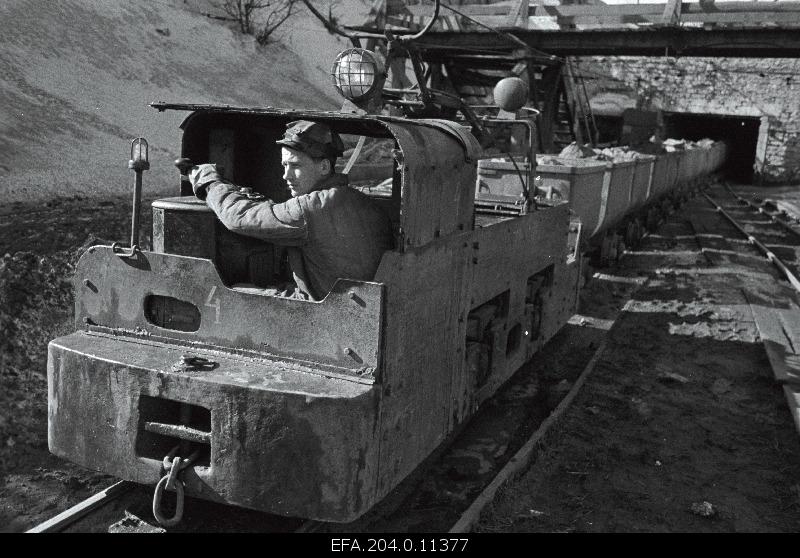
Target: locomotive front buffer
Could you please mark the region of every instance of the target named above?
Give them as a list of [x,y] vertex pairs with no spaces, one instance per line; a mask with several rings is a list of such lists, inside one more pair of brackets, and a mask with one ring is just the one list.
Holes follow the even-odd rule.
[[321,301],[299,300],[238,289],[243,282],[265,288],[290,278],[281,247],[228,232],[183,182],[180,196],[154,201],[153,251],[94,246],[81,257],[75,273],[75,332],[51,341],[48,354],[49,444],[51,452],[78,464],[128,480],[175,490],[192,496],[276,514],[339,522],[350,522],[366,512],[420,464],[448,435],[564,325],[574,311],[579,261],[568,250],[569,211],[565,203],[517,215],[483,215],[474,204],[479,146],[471,133],[453,122],[324,112],[160,104],[155,108],[190,111],[183,125],[182,158],[219,164],[228,180],[250,187],[253,198],[287,199],[276,142],[289,122],[299,119],[323,121],[345,137],[389,142],[392,155],[385,189],[364,189],[392,218],[396,246],[385,253],[372,282],[341,278]]

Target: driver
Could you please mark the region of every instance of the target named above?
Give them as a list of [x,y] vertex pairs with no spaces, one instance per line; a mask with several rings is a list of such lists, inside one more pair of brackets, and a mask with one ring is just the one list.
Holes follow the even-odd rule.
[[281,159],[284,170],[283,178],[288,186],[292,197],[284,203],[252,199],[221,177],[213,163],[192,167],[189,176],[195,195],[206,202],[226,228],[234,232],[288,247],[289,261],[296,285],[295,291],[282,294],[295,298],[318,300],[324,298],[338,278],[372,281],[384,251],[393,247],[393,235],[390,221],[384,212],[362,193],[349,187],[345,175],[335,173],[335,161],[343,152],[342,139],[325,124],[302,120],[288,123],[283,139],[275,142],[281,146]]

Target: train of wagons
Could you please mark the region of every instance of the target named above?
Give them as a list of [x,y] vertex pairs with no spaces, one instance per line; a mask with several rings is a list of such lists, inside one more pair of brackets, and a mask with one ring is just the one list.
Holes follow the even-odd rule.
[[[217,162],[229,180],[248,187],[248,195],[282,201],[288,198],[276,143],[291,120],[322,121],[354,143],[362,138],[390,145],[391,169],[381,188],[362,188],[391,218],[396,239],[370,282],[341,277],[321,301],[300,300],[236,290],[238,282],[267,287],[291,278],[282,247],[229,232],[183,180],[179,195],[154,201],[152,247],[91,246],[75,267],[75,331],[50,342],[48,355],[49,449],[57,456],[129,481],[159,486],[174,468],[168,483],[190,496],[276,514],[335,522],[350,522],[368,511],[411,473],[567,322],[575,309],[586,252],[611,236],[624,237],[653,217],[653,208],[673,203],[724,164],[724,143],[623,163],[596,161],[537,165],[532,140],[535,118],[483,119],[483,136],[514,138],[513,149],[491,149],[501,141],[479,143],[469,125],[444,118],[411,118],[359,111],[333,112],[157,103],[155,109],[187,111],[182,127],[181,156],[195,162]],[[130,165],[140,174],[147,156],[138,143]]]

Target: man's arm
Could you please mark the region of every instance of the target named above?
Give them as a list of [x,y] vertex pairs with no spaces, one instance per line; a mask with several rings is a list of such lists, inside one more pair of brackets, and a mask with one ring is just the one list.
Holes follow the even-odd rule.
[[226,181],[219,176],[215,166],[206,164],[193,168],[189,175],[194,191],[198,198],[205,199],[207,204],[215,213],[224,226],[233,232],[285,245],[302,245],[307,237],[307,227],[302,208],[296,199],[292,198],[286,202],[277,204],[269,200],[254,200],[239,191],[239,187]]

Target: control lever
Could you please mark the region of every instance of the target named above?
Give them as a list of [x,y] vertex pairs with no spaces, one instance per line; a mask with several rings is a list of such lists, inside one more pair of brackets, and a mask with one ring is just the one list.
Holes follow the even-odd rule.
[[174,161],[174,164],[179,170],[182,178],[188,180],[188,172],[194,165],[190,158],[179,158]]
[[[190,158],[179,158],[174,161],[174,164],[180,173],[181,181],[181,196],[193,195],[193,190],[189,180],[189,172],[194,165],[195,165]],[[224,177],[225,168],[221,165],[217,165],[217,170],[220,175]]]
[[194,166],[190,158],[179,158],[174,161],[174,164],[178,169],[180,173],[180,196],[188,196],[193,195],[193,190],[190,182],[188,178],[188,174],[192,166]]
[[[188,158],[180,158],[175,160],[174,165],[178,168],[180,172],[182,177],[188,179],[188,173],[195,164]],[[216,168],[220,175],[224,174],[226,168],[221,165],[217,164]]]

